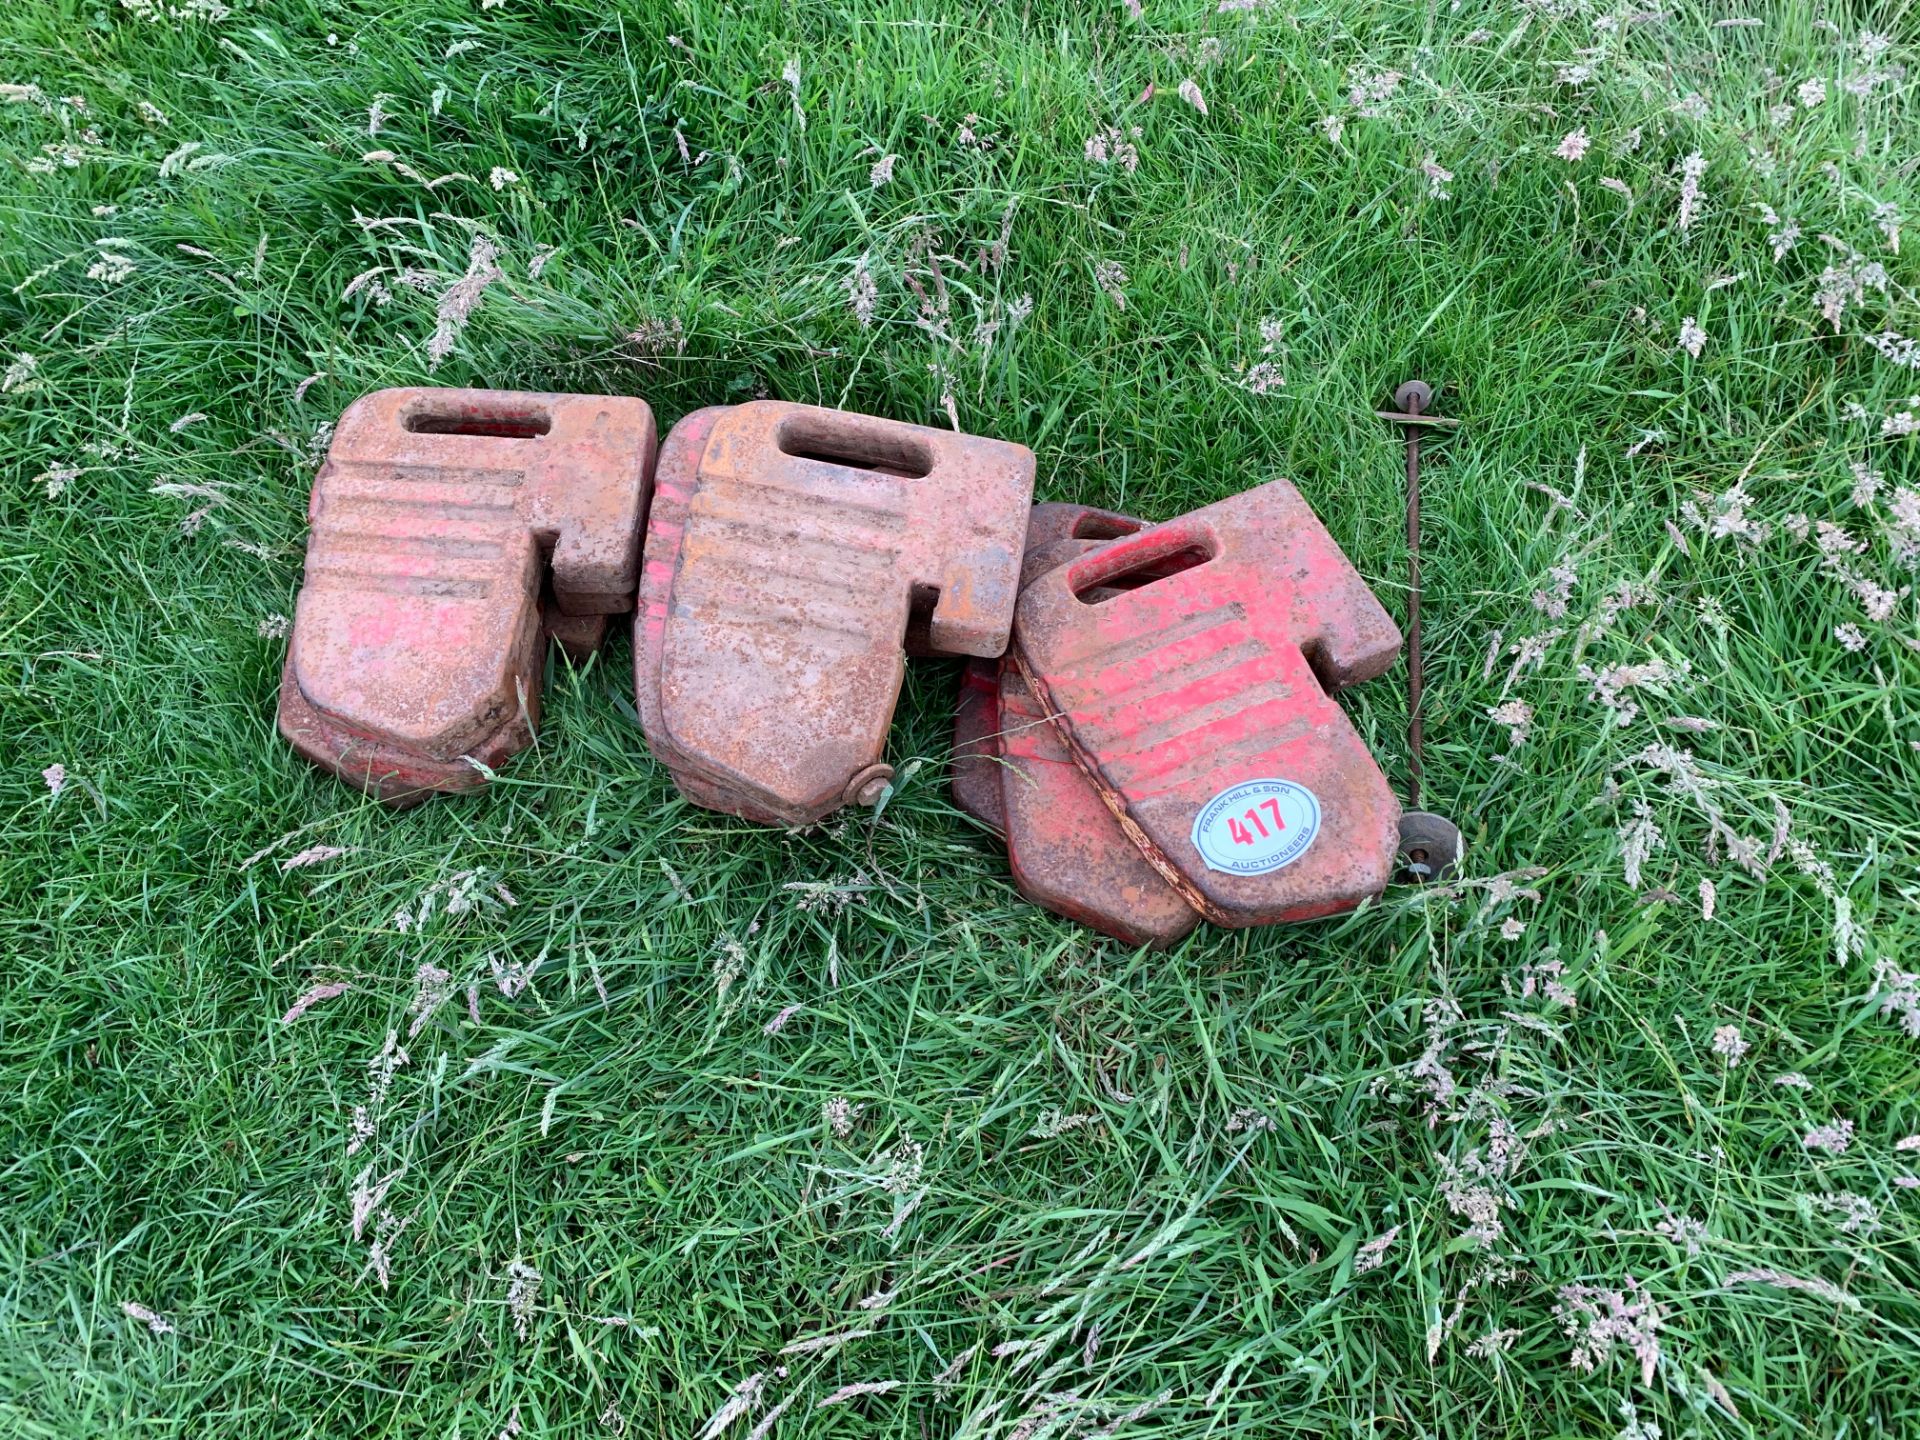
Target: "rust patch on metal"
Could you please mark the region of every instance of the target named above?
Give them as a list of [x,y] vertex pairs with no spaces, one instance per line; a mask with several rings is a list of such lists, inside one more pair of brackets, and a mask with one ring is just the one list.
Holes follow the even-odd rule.
[[1202,917],[1129,840],[1012,664],[1002,661],[999,705],[1002,728],[1002,797],[1009,865],[1017,887],[1028,900],[1131,945],[1167,948],[1192,931]]
[[[958,803],[1004,835],[1015,886],[1032,902],[1131,945],[1166,949],[1193,930],[1200,918],[1129,841],[1009,661],[991,669],[971,664],[963,676],[961,705],[957,715],[953,786]],[[1035,506],[1029,525],[1022,584],[1097,547],[1104,539],[1133,533],[1147,523],[1124,515],[1068,505]]]
[[550,633],[571,649],[596,643],[608,616],[631,608],[656,437],[651,411],[638,399],[498,391],[397,389],[364,396],[344,413],[310,496],[306,570],[283,674],[279,727],[298,752],[389,803],[411,803],[431,793],[475,789],[496,766],[530,743],[539,713],[543,641]]
[[603,645],[612,618],[604,614],[578,616],[562,613],[549,597],[542,605],[542,626],[547,639],[558,646],[576,666],[583,663]]
[[845,803],[873,803],[887,783],[884,747],[905,666],[904,641],[914,612],[923,612],[928,653],[990,657],[1005,650],[1035,465],[1024,446],[812,407],[758,402],[688,417],[667,437],[642,580],[636,691],[647,739],[689,799],[749,818],[793,825],[812,823]]
[[1030,552],[1056,542],[1068,540],[1094,541],[1114,539],[1135,533],[1147,526],[1149,522],[1123,513],[1075,503],[1045,502],[1033,506],[1029,517],[1025,548]]
[[690,413],[672,427],[660,448],[646,533],[634,625],[634,669],[636,708],[650,749],[667,770],[677,789],[692,803],[762,824],[782,823],[768,810],[730,792],[701,773],[695,760],[677,749],[661,715],[659,681],[672,588],[690,501],[698,482],[699,461],[715,423],[731,407],[707,407]]
[[[1399,654],[1400,632],[1298,493],[1279,481],[1100,547],[1032,580],[1021,594],[1012,658],[1123,832],[1187,903],[1217,924],[1242,926],[1310,918],[1352,907],[1385,888],[1396,854],[1399,807],[1384,777],[1330,693],[1382,673]],[[1196,843],[1196,822],[1235,787],[1257,781],[1295,786],[1318,798],[1315,817],[1288,839],[1306,844],[1269,867],[1235,872],[1230,851],[1203,852]],[[1268,825],[1286,829],[1277,811],[1229,820],[1264,867]]]
[[957,807],[997,834],[1004,833],[1004,812],[1001,799],[999,663],[973,658],[963,667],[955,724],[950,784],[953,798]]
[[[955,722],[950,788],[957,807],[997,834],[1004,834],[999,735],[1000,664],[996,661],[972,660],[963,668]],[[1021,584],[1034,572],[1037,556],[1060,541],[1115,538],[1142,529],[1147,522],[1120,513],[1074,503],[1048,502],[1033,505],[1028,515]],[[909,627],[908,654],[929,653],[924,647],[916,651],[914,629]],[[1047,568],[1058,561],[1043,561]]]

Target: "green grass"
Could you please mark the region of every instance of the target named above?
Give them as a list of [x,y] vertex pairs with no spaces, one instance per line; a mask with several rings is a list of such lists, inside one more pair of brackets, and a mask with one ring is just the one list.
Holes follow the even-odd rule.
[[[1920,652],[1912,574],[1914,441],[1882,430],[1920,381],[1867,340],[1920,330],[1914,235],[1894,254],[1873,207],[1919,223],[1911,5],[1755,4],[1756,29],[1684,0],[1651,24],[1585,5],[1331,0],[1218,15],[1211,4],[870,5],[241,3],[219,20],[88,0],[24,0],[0,19],[0,82],[38,89],[0,107],[0,307],[9,373],[0,425],[0,1428],[10,1435],[694,1435],[756,1374],[730,1440],[785,1404],[771,1434],[929,1436],[1616,1436],[1633,1413],[1667,1437],[1899,1435],[1920,1429],[1920,1266],[1916,1261],[1916,1046],[1875,996],[1920,944]],[[1402,608],[1401,451],[1372,410],[1416,374],[1465,422],[1427,468],[1428,803],[1461,819],[1474,883],[1300,929],[1200,933],[1170,956],[1137,955],[1020,903],[993,845],[952,810],[943,783],[955,668],[913,667],[891,751],[912,772],[882,816],[846,813],[803,835],[763,833],[682,804],[633,724],[625,639],[578,671],[554,664],[542,739],[483,795],[389,815],[295,760],[272,727],[285,617],[300,581],[305,499],[329,420],[368,389],[434,383],[640,394],[662,419],[763,393],[960,426],[1033,446],[1041,494],[1167,516],[1282,474],[1295,480],[1392,610]],[[1587,1374],[1554,1312],[1571,1285],[1650,1299],[1661,1322],[1649,1375],[1623,1345]],[[439,295],[483,235],[505,270],[437,369],[427,355]],[[1401,671],[1346,700],[1389,775],[1405,783]],[[471,870],[514,896],[402,929],[394,916]],[[1581,671],[1665,663],[1624,725]],[[1844,252],[1886,268],[1830,325],[1815,295]],[[1765,536],[1715,535],[1686,516],[1740,482]],[[405,1054],[356,1154],[353,1123],[392,1032]],[[1789,516],[1839,523],[1864,545],[1840,573]],[[1350,66],[1404,73],[1378,117],[1349,105]],[[1139,125],[1137,170],[1086,158],[1090,135]],[[454,996],[408,1038],[421,966],[447,971]],[[1641,804],[1662,838],[1630,885],[1621,850]],[[1682,158],[1705,158],[1699,217],[1679,228]],[[491,969],[541,958],[530,989],[508,999]],[[1487,711],[1515,699],[1534,711],[1519,747]],[[1843,1154],[1802,1145],[1836,1117],[1857,1126]],[[863,263],[879,297],[868,328],[848,302]],[[283,1027],[295,998],[325,981],[351,985]],[[391,1184],[356,1240],[355,1185]],[[1709,1042],[1728,1024],[1753,1048],[1731,1069]],[[1763,203],[1802,231],[1776,261]],[[1575,566],[1563,618],[1531,602]],[[845,1139],[822,1122],[833,1098],[862,1107]],[[783,1346],[852,1328],[872,1334],[784,1356]],[[1510,646],[1554,633],[1537,663],[1516,670]],[[1698,359],[1675,347],[1688,315],[1709,337]],[[1259,395],[1244,382],[1266,360],[1287,384]],[[1484,882],[1526,868],[1536,900]],[[1554,76],[1598,43],[1584,87]],[[1886,483],[1855,508],[1855,461]],[[897,1386],[819,1409],[842,1385]],[[310,845],[350,853],[283,872]],[[1864,584],[1902,592],[1869,619]],[[1096,280],[1121,265],[1124,309]]]

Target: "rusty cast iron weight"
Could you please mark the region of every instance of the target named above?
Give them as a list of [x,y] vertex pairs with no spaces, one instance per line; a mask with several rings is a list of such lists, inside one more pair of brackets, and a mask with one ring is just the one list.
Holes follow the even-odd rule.
[[1425,412],[1432,401],[1432,388],[1421,380],[1403,382],[1392,397],[1397,410],[1376,412],[1380,417],[1401,425],[1405,434],[1407,490],[1406,518],[1409,565],[1407,625],[1409,714],[1408,737],[1410,763],[1409,808],[1401,818],[1402,879],[1417,883],[1444,878],[1460,863],[1464,842],[1457,827],[1446,817],[1420,809],[1423,775],[1423,704],[1424,672],[1421,629],[1420,516],[1420,448],[1425,427],[1452,428],[1460,422]]

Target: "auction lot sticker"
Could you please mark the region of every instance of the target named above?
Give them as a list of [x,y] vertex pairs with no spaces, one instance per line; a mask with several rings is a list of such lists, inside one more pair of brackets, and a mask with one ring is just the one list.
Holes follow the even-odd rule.
[[1315,795],[1300,784],[1281,779],[1256,779],[1237,783],[1214,796],[1197,814],[1191,833],[1192,843],[1210,869],[1238,875],[1258,875],[1281,868],[1300,858],[1317,838],[1321,824],[1321,807]]

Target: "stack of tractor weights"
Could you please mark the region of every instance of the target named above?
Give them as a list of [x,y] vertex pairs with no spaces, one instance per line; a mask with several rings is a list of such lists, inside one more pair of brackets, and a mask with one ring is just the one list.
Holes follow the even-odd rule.
[[955,729],[953,792],[958,806],[1005,839],[1015,884],[1030,901],[1134,945],[1171,946],[1204,919],[1232,928],[1309,919],[1348,910],[1385,888],[1399,849],[1400,805],[1332,693],[1383,672],[1399,655],[1400,632],[1297,491],[1277,479],[1163,524],[1068,504],[1032,504],[1034,455],[1016,444],[802,405],[759,401],[691,413],[658,445],[650,408],[633,398],[416,388],[375,393],[348,408],[311,493],[309,550],[281,687],[279,727],[300,754],[396,807],[483,785],[535,736],[546,638],[578,658],[600,643],[610,616],[633,611],[635,701],[645,739],[688,801],[758,823],[800,827],[889,793],[886,739],[909,657],[965,657]]

